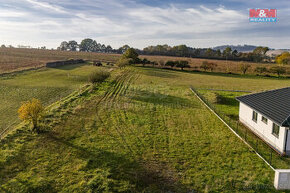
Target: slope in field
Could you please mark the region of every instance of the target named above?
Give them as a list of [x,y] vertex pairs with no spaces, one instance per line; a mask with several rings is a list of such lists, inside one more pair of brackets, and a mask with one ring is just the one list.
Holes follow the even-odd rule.
[[[181,192],[187,192],[192,190],[205,191],[217,191],[230,192],[234,189],[243,191],[245,187],[255,191],[273,190],[272,186],[273,174],[268,166],[253,153],[240,141],[192,95],[186,87],[176,85],[175,81],[185,81],[186,77],[183,73],[176,73],[174,79],[167,71],[149,69],[145,70],[127,70],[116,72],[113,79],[109,82],[101,84],[95,89],[85,94],[73,96],[74,100],[66,100],[71,102],[52,112],[45,120],[49,126],[48,131],[40,135],[33,134],[25,129],[10,136],[5,140],[1,142],[0,163],[1,191],[65,192],[69,191],[82,192],[100,192],[104,191],[115,192],[162,192],[166,191]],[[64,116],[58,116],[64,112],[69,112]]]

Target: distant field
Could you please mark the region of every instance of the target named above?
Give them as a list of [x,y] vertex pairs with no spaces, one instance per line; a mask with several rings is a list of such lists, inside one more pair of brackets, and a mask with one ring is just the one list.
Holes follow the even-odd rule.
[[87,76],[95,67],[87,65],[81,65],[77,64],[58,68],[53,68],[43,69],[35,71],[30,71],[13,75],[7,75],[0,77],[0,133],[2,129],[8,126],[15,121],[19,122],[17,116],[17,110],[20,106],[21,102],[35,98],[39,99],[46,105],[50,104],[69,94],[75,90],[81,87],[88,80]]
[[[74,96],[75,101],[67,105],[60,105],[60,109],[50,112],[45,121],[45,126],[50,127],[48,131],[40,135],[33,134],[24,127],[21,132],[16,132],[0,143],[0,191],[17,192],[21,191],[40,192],[173,192],[187,193],[191,191],[204,192],[275,192],[273,185],[274,172],[203,105],[188,88],[192,85],[199,88],[237,89],[255,91],[283,87],[290,84],[290,80],[238,77],[210,75],[140,67],[114,71],[112,78],[107,82],[97,86],[93,92],[78,96]],[[61,80],[68,70],[56,69]],[[71,112],[65,116],[59,116],[60,112]],[[90,70],[89,66],[82,66],[83,71]],[[53,72],[50,78],[55,79]],[[80,69],[76,67],[75,74]]]
[[111,54],[88,53],[86,52],[72,52],[51,50],[29,49],[7,48],[0,48],[0,73],[22,70],[27,69],[41,67],[45,65],[48,62],[60,60],[76,59],[97,60],[115,62],[119,57],[119,55]]
[[[118,54],[91,53],[83,52],[70,52],[66,51],[46,50],[30,49],[4,48],[0,48],[0,74],[6,72],[16,71],[20,70],[40,67],[44,66],[47,62],[59,60],[76,59],[99,60],[106,62],[115,62],[119,59],[120,55]],[[218,65],[214,72],[219,72],[228,73],[228,72],[241,74],[240,65],[242,62],[235,61],[215,60],[192,58],[186,58],[163,56],[141,56],[141,58],[146,58],[152,61],[163,61],[165,62],[169,60],[188,60],[192,68],[190,70],[202,70],[199,68],[203,61],[207,61],[216,63]],[[270,67],[276,64],[253,63],[249,63],[251,66],[247,73],[252,74],[256,74],[254,71],[256,67]],[[286,66],[289,75],[290,71],[290,65]],[[242,63],[247,63],[246,61]]]
[[[236,61],[216,60],[207,59],[189,58],[172,57],[166,56],[141,56],[142,58],[146,58],[152,61],[163,61],[165,62],[169,60],[187,60],[191,66],[191,70],[197,70],[204,71],[198,67],[202,66],[201,65],[203,61],[205,61],[212,62],[217,64],[217,66],[214,72],[219,72],[228,73],[228,72],[240,74],[242,73],[240,69],[241,62],[242,63],[246,63],[251,65],[252,66],[248,69],[247,74],[257,74],[254,69],[257,67],[265,67],[269,68],[276,65],[276,64],[269,63],[271,64],[263,63],[243,62]],[[287,73],[290,74],[290,65],[286,65]],[[270,74],[272,73],[267,73]]]

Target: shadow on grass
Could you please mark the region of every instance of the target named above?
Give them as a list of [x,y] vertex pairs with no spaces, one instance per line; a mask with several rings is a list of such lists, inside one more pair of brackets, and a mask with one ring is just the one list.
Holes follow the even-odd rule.
[[162,94],[158,92],[152,92],[145,90],[139,90],[135,91],[135,93],[136,95],[132,97],[132,99],[138,101],[146,103],[150,103],[155,105],[159,105],[171,107],[178,107],[178,106],[182,107],[186,107],[195,108],[195,106],[192,102],[191,100],[185,98],[169,95]]
[[[146,74],[144,75],[157,77],[164,78],[174,78],[178,77],[175,72],[169,71],[156,70],[152,71],[151,69],[153,68],[151,67],[152,68],[148,67],[143,67],[147,70],[146,71],[142,73]],[[153,69],[157,69],[159,68],[155,68]]]
[[57,67],[46,67],[48,68],[55,69],[64,70],[68,71],[73,70],[82,66],[89,65],[88,63],[80,63],[78,64],[73,64],[65,65]]
[[259,75],[259,76],[252,74],[248,74],[244,75],[236,73],[229,73],[217,72],[213,72],[194,70],[190,70],[184,69],[183,71],[179,69],[163,68],[155,67],[155,68],[148,66],[142,67],[144,66],[135,66],[137,67],[151,69],[155,69],[155,70],[159,69],[161,71],[171,71],[188,73],[193,74],[197,74],[213,76],[229,77],[234,78],[244,78],[251,79],[255,78],[260,79],[268,79],[285,80],[289,80],[290,78],[290,76],[279,77],[275,76],[268,75],[266,76]]
[[133,185],[133,190],[130,189],[130,192],[138,192],[146,190],[150,191],[150,192],[158,190],[157,192],[166,192],[173,191],[184,192],[188,192],[188,188],[181,184],[177,181],[173,181],[171,178],[167,178],[161,175],[160,168],[157,170],[149,170],[144,167],[138,162],[132,159],[129,159],[130,155],[118,154],[118,153],[106,151],[98,148],[93,149],[88,147],[81,147],[70,142],[65,139],[57,137],[54,133],[51,132],[44,135],[49,140],[51,140],[62,146],[66,146],[73,149],[74,153],[79,159],[86,160],[87,164],[80,170],[85,171],[101,169],[109,169],[110,173],[108,176],[108,178],[121,182],[125,180],[130,182],[130,185]]
[[217,104],[232,106],[239,106],[239,100],[238,102],[235,98],[229,97],[228,97],[221,95],[218,94],[217,97]]

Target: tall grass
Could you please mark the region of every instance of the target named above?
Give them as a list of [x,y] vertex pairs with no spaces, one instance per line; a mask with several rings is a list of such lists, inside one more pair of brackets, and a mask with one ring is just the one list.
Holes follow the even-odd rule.
[[100,83],[104,81],[108,78],[110,77],[110,72],[108,70],[101,68],[99,69],[94,70],[92,73],[91,72],[88,78],[88,81],[91,83]]

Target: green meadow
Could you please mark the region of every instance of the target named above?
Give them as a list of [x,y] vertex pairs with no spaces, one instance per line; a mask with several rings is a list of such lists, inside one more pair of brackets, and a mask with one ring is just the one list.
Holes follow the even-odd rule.
[[[0,191],[7,192],[170,192],[275,192],[273,185],[274,172],[202,104],[189,89],[189,87],[243,90],[256,91],[284,87],[290,85],[290,80],[284,79],[259,78],[228,75],[193,73],[150,68],[132,67],[123,69],[115,69],[110,79],[102,84],[89,85],[50,106],[41,124],[44,132],[38,135],[31,132],[29,125],[23,125],[13,132],[0,142]],[[30,97],[37,97],[49,104],[57,100],[83,85],[86,81],[86,77],[92,67],[88,66],[79,66],[78,68],[52,69],[19,75],[1,80],[1,84],[5,85],[9,94],[17,99],[6,96],[6,103],[12,105],[15,113],[21,101]],[[14,87],[23,88],[22,93],[28,92],[26,98],[19,97]],[[16,119],[16,115],[12,111],[10,117]],[[13,104],[14,99],[19,104]],[[39,93],[34,96],[31,92]],[[36,90],[42,88],[43,92]],[[8,111],[3,108],[2,112]]]
[[10,125],[14,123],[19,123],[17,116],[17,109],[21,106],[21,102],[29,100],[33,98],[39,99],[45,104],[43,105],[48,105],[56,101],[78,89],[85,83],[87,82],[87,77],[88,75],[94,67],[87,65],[78,65],[74,65],[57,68],[45,68],[38,70],[34,71],[34,70],[24,72],[20,72],[7,75],[0,76],[0,132],[4,129]]

